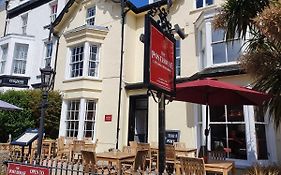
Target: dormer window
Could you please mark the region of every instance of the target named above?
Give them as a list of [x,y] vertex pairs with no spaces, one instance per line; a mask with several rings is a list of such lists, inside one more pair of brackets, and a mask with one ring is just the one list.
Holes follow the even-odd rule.
[[87,9],[86,20],[86,24],[92,26],[96,25],[95,24],[95,20],[96,8],[94,5],[93,7],[91,7]]

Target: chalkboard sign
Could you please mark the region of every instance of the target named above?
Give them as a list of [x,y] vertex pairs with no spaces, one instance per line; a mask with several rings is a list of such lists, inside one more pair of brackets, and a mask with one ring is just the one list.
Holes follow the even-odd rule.
[[168,144],[173,144],[175,142],[179,142],[180,136],[180,131],[178,130],[166,130],[165,137],[165,143]]
[[29,129],[27,130],[15,140],[14,140],[10,143],[13,145],[26,146],[31,145],[32,142],[38,138],[38,130],[36,129]]

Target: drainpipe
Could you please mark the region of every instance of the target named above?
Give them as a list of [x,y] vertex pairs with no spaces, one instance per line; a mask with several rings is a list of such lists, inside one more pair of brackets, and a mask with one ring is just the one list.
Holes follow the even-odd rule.
[[120,118],[121,100],[122,84],[123,66],[124,48],[124,31],[125,21],[126,13],[129,11],[125,11],[125,0],[121,0],[121,18],[122,23],[121,30],[121,54],[120,52],[121,58],[120,67],[119,82],[119,86],[118,103],[118,107],[117,122],[116,139],[116,144],[115,148],[118,149],[119,140],[120,122]]

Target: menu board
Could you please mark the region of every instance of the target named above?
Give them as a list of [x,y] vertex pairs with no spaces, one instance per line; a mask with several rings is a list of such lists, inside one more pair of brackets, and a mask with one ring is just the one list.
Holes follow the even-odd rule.
[[26,131],[20,136],[15,140],[12,141],[11,144],[14,145],[26,146],[31,144],[34,140],[38,138],[38,131],[37,129],[31,130],[33,129],[29,129]]
[[178,130],[166,130],[165,137],[165,143],[168,144],[173,144],[175,142],[179,142],[180,136],[180,131]]

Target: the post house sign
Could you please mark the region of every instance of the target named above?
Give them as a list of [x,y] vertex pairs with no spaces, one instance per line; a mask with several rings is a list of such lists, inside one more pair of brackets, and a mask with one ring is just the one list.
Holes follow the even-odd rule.
[[144,56],[145,54],[144,63],[144,83],[151,89],[159,91],[169,95],[174,96],[175,94],[175,40],[173,36],[168,33],[164,33],[159,25],[150,17],[146,14],[145,27],[145,47]]

